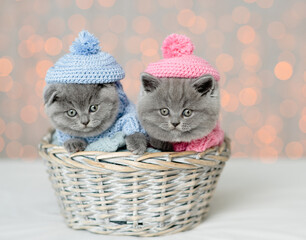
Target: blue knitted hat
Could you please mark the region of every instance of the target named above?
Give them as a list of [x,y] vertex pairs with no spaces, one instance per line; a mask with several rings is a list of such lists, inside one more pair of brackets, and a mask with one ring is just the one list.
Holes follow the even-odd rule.
[[124,71],[122,68],[110,54],[101,51],[98,39],[87,31],[83,30],[75,40],[70,47],[70,52],[59,59],[55,64],[55,65],[48,70],[45,79],[48,84],[59,83],[93,84],[108,83],[119,81],[125,77]]

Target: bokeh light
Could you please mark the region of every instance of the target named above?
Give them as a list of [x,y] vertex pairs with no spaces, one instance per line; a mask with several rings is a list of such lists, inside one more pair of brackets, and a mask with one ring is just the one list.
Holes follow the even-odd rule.
[[11,1],[1,16],[0,27],[0,109],[0,156],[15,158],[37,158],[37,144],[50,126],[48,119],[45,113],[42,94],[46,83],[44,79],[48,70],[60,57],[69,52],[69,48],[80,30],[87,29],[100,39],[102,50],[111,54],[123,67],[126,72],[126,78],[121,81],[131,101],[137,102],[140,86],[139,75],[150,62],[159,61],[162,57],[161,47],[164,38],[171,33],[185,34],[192,40],[195,46],[194,54],[204,58],[220,72],[221,122],[226,133],[232,140],[232,156],[245,158],[252,157],[267,163],[275,162],[279,158],[299,159],[306,155],[306,142],[305,138],[306,128],[306,73],[305,69],[306,55],[304,23],[306,16],[306,2],[302,0],[286,1],[261,0],[225,1],[218,5],[216,1],[172,0],[138,0],[132,1],[96,0],[33,0],[32,6],[28,1]]
[[291,64],[285,61],[278,62],[274,69],[274,73],[276,77],[280,80],[287,80],[292,76],[293,70]]

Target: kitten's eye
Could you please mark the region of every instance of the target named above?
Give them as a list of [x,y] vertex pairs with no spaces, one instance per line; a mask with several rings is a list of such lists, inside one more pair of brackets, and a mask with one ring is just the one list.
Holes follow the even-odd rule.
[[89,112],[96,112],[98,109],[98,105],[91,105],[89,109]]
[[76,110],[72,109],[71,109],[67,111],[67,115],[70,117],[73,117],[77,115],[77,114]]
[[161,115],[165,116],[169,115],[169,109],[167,108],[162,108],[164,109],[160,109],[160,111]]
[[182,114],[184,115],[182,116],[189,117],[192,115],[192,110],[188,109],[185,109]]

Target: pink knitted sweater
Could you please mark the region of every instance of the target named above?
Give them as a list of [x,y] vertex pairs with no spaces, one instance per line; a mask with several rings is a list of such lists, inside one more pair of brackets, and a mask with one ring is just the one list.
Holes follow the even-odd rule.
[[173,145],[174,151],[178,152],[185,151],[191,151],[202,152],[211,147],[219,145],[223,142],[224,138],[224,133],[222,129],[220,127],[219,122],[214,129],[207,135],[200,139],[193,140],[190,142],[181,142],[173,143]]

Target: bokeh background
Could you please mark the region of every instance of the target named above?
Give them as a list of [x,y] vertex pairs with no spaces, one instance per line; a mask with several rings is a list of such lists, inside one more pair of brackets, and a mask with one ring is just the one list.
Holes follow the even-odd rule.
[[250,157],[270,164],[281,158],[299,159],[306,155],[306,43],[306,0],[283,1],[279,0],[237,0],[233,1],[215,0],[30,0],[0,0],[0,157],[11,158],[37,159],[37,144],[50,126],[43,110],[42,92],[45,84],[44,79],[47,69],[53,65],[59,57],[68,52],[69,46],[75,38],[80,30],[86,29],[93,33],[100,39],[102,49],[113,55],[126,71],[126,77],[122,82],[129,97],[136,103],[140,86],[139,75],[151,61],[155,61],[161,58],[160,48],[164,38],[171,33],[185,34],[191,38],[196,48],[195,54],[205,58],[221,72],[222,117],[222,126],[232,140],[233,157]]

